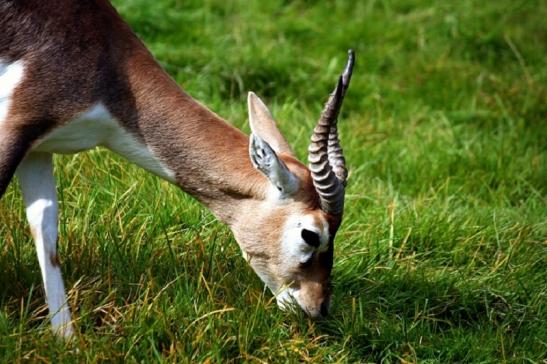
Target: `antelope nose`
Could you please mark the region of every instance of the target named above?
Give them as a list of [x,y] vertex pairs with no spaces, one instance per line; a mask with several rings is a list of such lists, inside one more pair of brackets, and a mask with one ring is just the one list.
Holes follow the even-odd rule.
[[329,310],[329,301],[328,299],[324,299],[320,306],[320,312],[321,316],[325,317],[328,316]]

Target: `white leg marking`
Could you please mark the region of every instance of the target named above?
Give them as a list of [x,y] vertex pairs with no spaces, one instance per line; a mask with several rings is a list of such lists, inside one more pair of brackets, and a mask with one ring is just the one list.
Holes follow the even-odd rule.
[[10,100],[14,90],[23,78],[24,68],[22,60],[11,63],[4,63],[0,58],[0,125],[4,122],[7,116],[10,104]]
[[27,218],[34,238],[46,294],[46,298],[51,318],[52,328],[55,333],[68,338],[72,336],[73,332],[69,308],[66,301],[66,296],[56,249],[57,237],[58,233],[57,228],[58,210],[55,183],[53,174],[52,155],[48,153],[30,153],[18,167],[17,174],[24,198]]

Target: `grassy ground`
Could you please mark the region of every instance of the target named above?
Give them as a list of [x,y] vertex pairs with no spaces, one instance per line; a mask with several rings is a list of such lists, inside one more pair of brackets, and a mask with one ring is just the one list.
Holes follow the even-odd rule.
[[303,161],[311,129],[345,59],[347,47],[355,48],[358,61],[339,127],[351,171],[345,220],[336,240],[334,277],[335,293],[333,316],[317,323],[297,314],[282,313],[242,258],[229,230],[184,193],[103,150],[55,159],[61,207],[60,246],[64,273],[79,331],[74,352],[51,337],[44,307],[39,270],[15,181],[0,204],[0,362],[26,361],[215,361],[297,362],[301,361],[378,362],[545,362],[547,355],[546,185],[547,95],[547,4],[541,1],[462,1],[438,2],[421,0],[319,1],[174,1],[118,0],[114,4],[173,77],[191,94],[246,131],[245,92],[252,89],[265,98]]

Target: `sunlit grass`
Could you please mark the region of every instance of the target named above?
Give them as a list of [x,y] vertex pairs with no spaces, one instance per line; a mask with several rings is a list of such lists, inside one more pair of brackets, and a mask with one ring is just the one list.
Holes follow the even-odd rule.
[[115,1],[117,8],[168,71],[189,93],[247,132],[245,94],[252,89],[267,100],[298,156],[304,161],[310,131],[344,61],[348,47],[357,50],[357,65],[339,125],[350,172],[345,219],[336,241],[334,274],[335,296],[331,318],[315,322],[299,314],[282,313],[242,258],[230,232],[199,204],[179,190],[102,149],[75,156],[62,156],[55,158],[61,208],[60,244],[63,271],[79,333],[71,350],[51,336],[46,316],[39,269],[15,181],[0,202],[0,361],[150,361],[383,362],[540,362],[547,357],[546,267],[546,182],[547,57],[546,4],[540,1],[454,2],[412,1],[152,1]]

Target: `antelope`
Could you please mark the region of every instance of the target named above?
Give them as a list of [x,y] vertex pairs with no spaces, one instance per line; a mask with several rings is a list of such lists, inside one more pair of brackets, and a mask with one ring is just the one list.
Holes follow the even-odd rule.
[[251,133],[249,137],[185,93],[163,69],[107,0],[82,1],[72,0],[43,1],[39,0],[17,1],[0,0],[0,156],[0,198],[13,177],[17,175],[31,232],[36,247],[53,333],[69,339],[74,333],[57,251],[58,227],[58,207],[52,159],[53,153],[72,154],[102,146],[124,157],[131,162],[179,187],[209,208],[216,217],[230,227],[245,259],[274,295],[281,310],[296,305],[313,318],[327,315],[332,296],[331,273],[333,262],[333,242],[343,216],[345,187],[348,174],[337,131],[337,119],[352,73],[355,58],[353,50],[348,52],[348,61],[313,131],[308,150],[308,167],[297,160],[265,104],[252,92],[248,92],[248,114]]

